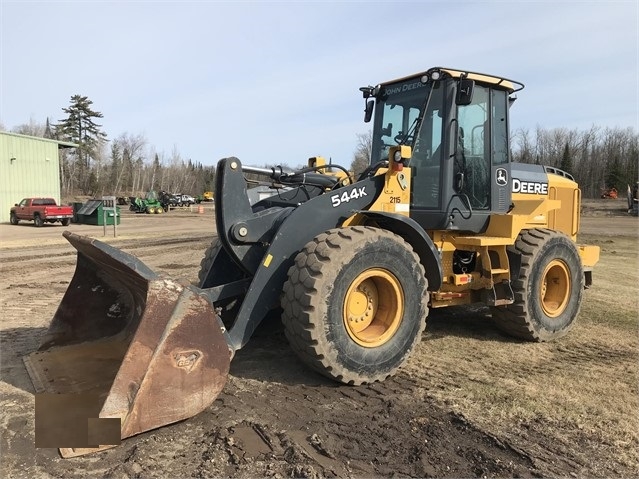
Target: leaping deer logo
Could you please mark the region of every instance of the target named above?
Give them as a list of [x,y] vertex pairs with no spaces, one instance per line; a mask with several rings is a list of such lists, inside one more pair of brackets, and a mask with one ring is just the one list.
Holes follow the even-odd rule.
[[496,170],[496,181],[497,185],[502,186],[506,186],[508,181],[507,171],[502,168],[500,168]]

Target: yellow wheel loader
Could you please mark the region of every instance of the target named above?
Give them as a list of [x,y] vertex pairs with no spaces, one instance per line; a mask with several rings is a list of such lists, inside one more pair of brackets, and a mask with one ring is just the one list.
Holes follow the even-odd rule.
[[[475,303],[488,304],[497,327],[514,337],[541,342],[563,336],[573,325],[599,253],[598,247],[575,244],[580,222],[580,189],[571,175],[553,167],[511,163],[509,155],[509,108],[523,84],[496,76],[446,68],[435,68],[379,85],[361,88],[365,101],[365,122],[372,122],[372,162],[358,178],[316,156],[302,169],[244,167],[237,158],[222,159],[217,165],[215,192],[217,235],[202,261],[197,286],[157,275],[136,258],[100,242],[68,232],[63,234],[78,251],[77,269],[41,347],[24,360],[38,392],[92,397],[94,402],[85,439],[59,444],[65,458],[112,446],[100,433],[100,421],[117,420],[119,439],[190,417],[210,406],[224,385],[234,353],[244,346],[267,313],[280,305],[286,335],[294,352],[312,369],[339,382],[355,385],[386,379],[405,363],[424,331],[429,309]],[[282,188],[278,194],[250,203],[247,196],[245,173],[260,173]]]

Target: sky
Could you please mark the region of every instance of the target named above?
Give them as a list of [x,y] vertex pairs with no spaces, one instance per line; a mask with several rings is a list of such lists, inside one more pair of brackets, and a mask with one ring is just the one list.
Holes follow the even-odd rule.
[[639,1],[568,1],[277,1],[56,1],[0,0],[0,125],[8,130],[29,122],[61,121],[73,95],[87,96],[103,117],[99,122],[111,141],[124,134],[146,138],[150,162],[155,151],[164,162],[177,154],[183,159],[214,166],[221,157],[236,156],[246,165],[284,164],[301,166],[311,156],[323,156],[350,167],[358,136],[371,128],[363,122],[364,101],[358,89],[440,66],[492,74],[525,83],[511,111],[511,131],[561,128],[586,130],[594,126],[638,129],[639,119]]

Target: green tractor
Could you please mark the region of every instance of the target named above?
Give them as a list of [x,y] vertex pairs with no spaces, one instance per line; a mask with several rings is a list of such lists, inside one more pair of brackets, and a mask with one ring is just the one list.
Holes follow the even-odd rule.
[[130,210],[138,213],[157,214],[161,214],[165,211],[162,204],[159,199],[158,194],[152,190],[147,192],[144,199],[139,197],[131,198]]

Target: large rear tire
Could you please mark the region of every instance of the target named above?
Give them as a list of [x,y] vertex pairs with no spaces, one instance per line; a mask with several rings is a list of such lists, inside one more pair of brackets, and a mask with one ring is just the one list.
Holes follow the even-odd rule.
[[41,227],[44,225],[44,221],[40,215],[36,214],[34,217],[34,223],[35,227]]
[[512,282],[515,299],[514,303],[505,307],[492,307],[494,321],[498,328],[511,336],[532,341],[548,341],[562,337],[574,326],[574,322],[579,313],[584,287],[584,273],[579,254],[575,244],[571,239],[562,233],[547,229],[532,229],[521,232],[511,252],[521,255],[522,263],[520,277]]
[[383,380],[392,375],[408,358],[425,329],[428,310],[427,280],[418,256],[402,238],[388,231],[376,228],[357,226],[331,230],[316,237],[296,256],[294,265],[289,269],[288,279],[284,285],[282,303],[285,332],[293,350],[309,367],[330,378],[344,383],[356,385]]

